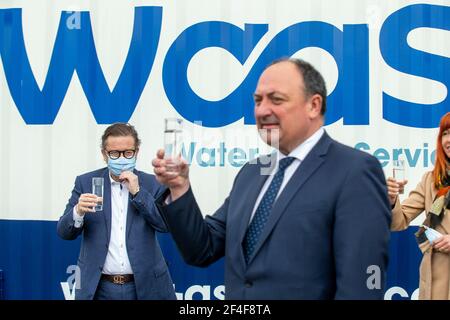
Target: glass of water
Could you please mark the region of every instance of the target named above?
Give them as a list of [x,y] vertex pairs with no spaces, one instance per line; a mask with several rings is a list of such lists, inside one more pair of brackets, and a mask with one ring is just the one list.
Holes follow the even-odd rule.
[[104,178],[102,177],[95,177],[93,178],[92,179],[92,193],[97,196],[97,204],[94,208],[95,211],[102,211],[103,209],[103,202],[104,182]]
[[[397,159],[399,160],[393,160],[393,178],[398,182],[402,182],[406,180],[405,167],[405,161],[403,160]],[[403,190],[399,193],[403,194]]]
[[164,150],[165,154],[164,157],[166,161],[166,171],[176,171],[181,157],[182,140],[183,128],[183,120],[179,118],[165,118],[164,143]]

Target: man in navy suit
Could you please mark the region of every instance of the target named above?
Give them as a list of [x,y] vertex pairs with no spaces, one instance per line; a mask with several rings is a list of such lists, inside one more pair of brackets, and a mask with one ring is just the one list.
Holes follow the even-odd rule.
[[[170,188],[156,202],[185,260],[192,265],[207,266],[225,255],[225,287],[227,299],[382,299],[388,256],[389,227],[391,218],[384,175],[378,160],[372,156],[339,143],[330,138],[323,128],[327,94],[323,77],[308,63],[298,59],[282,59],[267,67],[259,79],[254,95],[256,123],[264,142],[277,148],[279,152],[255,163],[247,163],[238,173],[229,196],[217,211],[204,219],[194,197],[188,175],[188,167],[184,161],[174,170],[165,170],[168,160],[164,160],[164,151],[160,150],[153,162],[157,179]],[[266,175],[267,168],[261,165],[268,160],[276,164],[271,175]]]
[[[78,262],[80,283],[76,283],[75,299],[122,300],[147,299],[175,299],[173,284],[164,258],[156,238],[155,231],[167,232],[167,227],[155,207],[154,200],[164,189],[153,176],[134,169],[139,150],[140,140],[134,127],[124,123],[116,123],[107,128],[102,137],[102,155],[108,167],[81,175],[76,178],[74,189],[64,212],[57,225],[58,236],[67,240],[76,239],[79,235],[83,236]],[[92,181],[94,177],[104,177],[104,195],[102,200],[92,193]],[[103,209],[95,212],[94,207],[103,200]]]

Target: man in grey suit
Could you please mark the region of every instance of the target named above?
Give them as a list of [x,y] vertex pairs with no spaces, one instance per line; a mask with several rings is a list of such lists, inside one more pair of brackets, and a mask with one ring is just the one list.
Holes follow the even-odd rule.
[[[83,239],[77,264],[80,271],[80,283],[76,283],[75,299],[115,300],[154,299],[175,299],[173,284],[164,258],[156,238],[155,231],[167,232],[166,226],[155,206],[154,200],[164,188],[156,181],[155,177],[135,169],[136,160],[139,150],[140,140],[134,127],[125,123],[116,123],[107,128],[102,137],[101,151],[107,167],[78,176],[75,181],[75,185],[63,215],[58,222],[57,229],[58,235],[65,240],[72,240],[82,235]],[[94,177],[104,177],[104,197],[100,199],[92,193],[92,181]],[[99,201],[103,201],[103,208],[99,212],[94,209]]]
[[[161,149],[153,161],[154,171],[158,180],[170,188],[156,202],[185,260],[192,265],[207,266],[225,255],[225,283],[227,299],[382,299],[388,258],[389,229],[391,218],[384,175],[378,160],[372,156],[339,143],[330,138],[323,128],[327,94],[323,78],[309,63],[298,59],[283,59],[268,66],[261,75],[254,95],[256,123],[264,141],[278,149],[277,153],[243,166],[236,177],[231,192],[220,208],[212,215],[204,219],[194,197],[188,174],[188,166],[184,161],[174,170],[166,170],[167,161]],[[263,174],[268,159],[277,163],[270,176]]]

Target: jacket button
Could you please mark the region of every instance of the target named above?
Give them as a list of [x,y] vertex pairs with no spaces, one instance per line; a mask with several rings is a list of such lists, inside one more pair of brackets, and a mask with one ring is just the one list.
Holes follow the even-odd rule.
[[251,288],[253,285],[254,284],[250,281],[246,281],[245,283],[245,287],[247,288]]

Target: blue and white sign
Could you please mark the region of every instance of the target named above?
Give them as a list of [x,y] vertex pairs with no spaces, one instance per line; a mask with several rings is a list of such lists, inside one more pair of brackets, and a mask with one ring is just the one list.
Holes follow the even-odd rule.
[[[0,267],[3,271],[3,298],[8,299],[71,299],[72,265],[76,264],[80,241],[66,242],[56,236],[56,222],[64,210],[76,175],[104,166],[100,151],[100,137],[107,125],[120,121],[135,124],[143,142],[137,165],[140,170],[152,172],[151,160],[163,143],[163,118],[175,116],[185,118],[186,125],[183,154],[191,163],[192,182],[200,206],[205,213],[213,213],[229,192],[236,173],[245,162],[270,150],[259,138],[254,125],[252,94],[262,69],[274,59],[286,56],[301,57],[313,63],[325,77],[329,91],[326,130],[337,140],[375,155],[385,170],[386,175],[391,175],[393,160],[403,156],[407,163],[406,176],[409,181],[405,195],[416,186],[423,173],[433,167],[438,122],[441,116],[450,110],[450,4],[449,0],[415,2],[403,0],[388,1],[350,0],[343,2],[320,0],[291,1],[287,0],[155,1],[45,0],[23,1],[3,0],[0,6],[0,176]],[[161,235],[160,239],[180,299],[224,299],[223,260],[206,269],[189,267],[183,263],[169,235]],[[392,234],[387,299],[417,299],[418,269],[421,254],[415,243],[413,233],[424,217],[419,217],[407,231]]]

